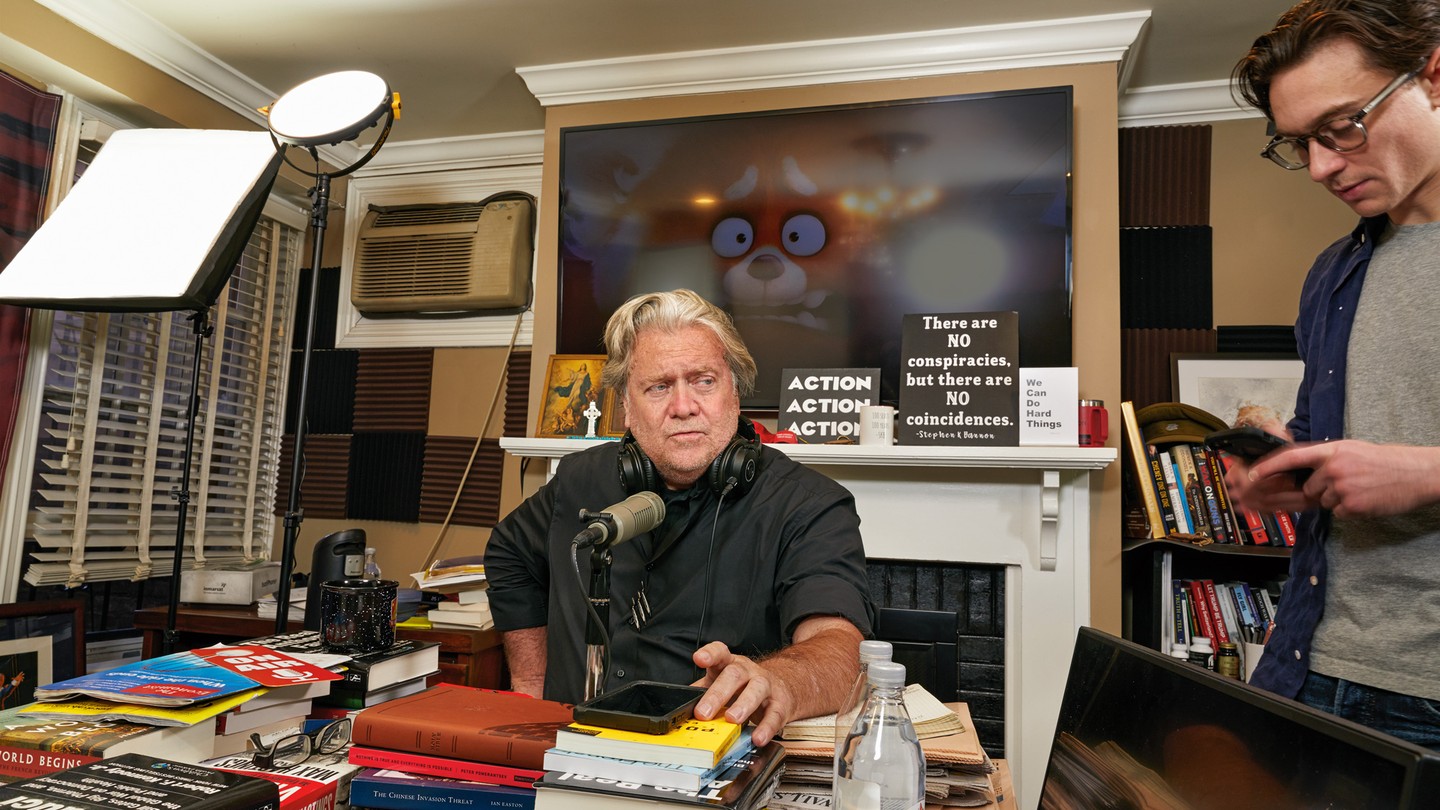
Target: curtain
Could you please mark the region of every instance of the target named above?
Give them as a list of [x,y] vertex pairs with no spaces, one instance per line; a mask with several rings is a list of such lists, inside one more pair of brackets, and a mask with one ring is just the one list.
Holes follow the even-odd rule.
[[[7,74],[0,73],[0,273],[38,227],[42,218],[61,102],[60,96],[39,91]],[[15,424],[28,341],[29,309],[0,304],[0,474],[5,470]]]

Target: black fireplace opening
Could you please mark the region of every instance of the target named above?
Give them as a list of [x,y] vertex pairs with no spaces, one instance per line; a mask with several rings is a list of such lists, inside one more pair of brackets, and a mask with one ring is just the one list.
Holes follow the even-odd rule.
[[895,660],[907,668],[907,682],[921,684],[941,702],[967,702],[982,747],[993,758],[1004,758],[1004,594],[1005,566],[870,559],[868,563],[870,590],[878,612],[875,638],[893,643]]

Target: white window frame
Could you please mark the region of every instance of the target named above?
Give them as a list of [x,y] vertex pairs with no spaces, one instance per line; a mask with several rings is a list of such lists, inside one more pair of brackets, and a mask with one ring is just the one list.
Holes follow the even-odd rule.
[[[0,516],[0,602],[14,602],[23,573],[24,542],[30,522],[30,506],[40,435],[39,429],[55,313],[44,310],[31,311],[30,342],[5,480]],[[46,206],[49,214],[69,189],[80,139],[104,139],[95,133],[129,126],[62,92],[62,110],[52,171],[52,195]],[[264,215],[279,224],[270,224],[280,233],[279,223],[299,233],[290,251],[290,267],[282,269],[276,279],[288,289],[281,300],[293,301],[298,267],[301,263],[306,214],[302,209],[273,199],[265,205]],[[272,486],[256,495],[263,500],[267,526],[259,527],[252,548],[262,547],[266,557],[275,534]],[[201,489],[195,485],[204,470],[203,461],[210,451],[202,422],[197,422],[191,489]],[[193,492],[185,543],[191,549],[204,522],[202,499]],[[276,410],[276,455],[284,405],[285,387],[282,367],[277,389],[263,394]],[[223,337],[219,328],[203,345],[202,367],[215,367],[211,361],[219,357]],[[211,325],[220,326],[223,300],[211,309]],[[168,558],[150,575],[160,577],[170,575]],[[278,355],[288,365],[288,339]],[[176,313],[174,317],[183,321],[187,313]],[[270,465],[275,468],[284,460],[277,460]],[[187,384],[190,368],[185,371]]]

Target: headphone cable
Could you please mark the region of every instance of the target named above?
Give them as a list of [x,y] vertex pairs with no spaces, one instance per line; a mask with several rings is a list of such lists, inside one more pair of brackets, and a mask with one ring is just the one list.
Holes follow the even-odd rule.
[[711,596],[713,561],[716,536],[718,532],[718,519],[725,499],[732,490],[738,485],[738,480],[731,475],[720,495],[714,519],[707,557],[706,575],[701,617],[697,630],[695,649],[699,649],[702,644],[703,634]]

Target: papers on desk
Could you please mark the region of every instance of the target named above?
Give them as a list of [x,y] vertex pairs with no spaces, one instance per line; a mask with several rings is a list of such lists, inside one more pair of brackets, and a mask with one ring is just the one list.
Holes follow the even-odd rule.
[[[303,621],[305,617],[307,592],[303,590],[291,592],[288,602],[288,620]],[[256,602],[256,613],[259,618],[266,619],[275,619],[278,611],[278,601],[274,595],[260,597]]]
[[[904,692],[904,701],[919,739],[942,736],[964,731],[964,727],[954,711],[948,708],[919,684],[910,684]],[[793,721],[784,726],[780,736],[788,740],[809,740],[834,744],[836,736],[836,714]]]
[[411,574],[419,589],[449,593],[483,587],[486,580],[482,555],[473,555],[434,561],[426,570]]

